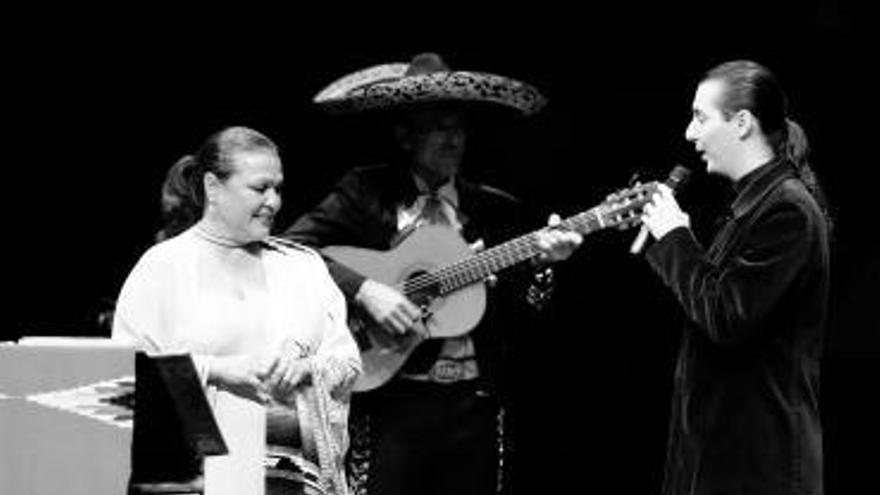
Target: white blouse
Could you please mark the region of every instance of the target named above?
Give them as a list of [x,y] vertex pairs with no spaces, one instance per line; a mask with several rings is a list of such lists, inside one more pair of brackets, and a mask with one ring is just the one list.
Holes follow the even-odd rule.
[[[177,236],[153,246],[144,254],[130,273],[118,298],[113,327],[113,338],[129,340],[149,353],[190,353],[205,384],[211,357],[248,355],[265,360],[280,352],[304,352],[324,375],[333,397],[347,403],[348,392],[361,367],[358,348],[347,326],[345,299],[331,278],[320,256],[306,248],[290,247],[277,243],[261,250],[259,257],[265,276],[265,284],[247,282],[223,255],[224,248],[202,237],[192,228]],[[205,461],[205,495],[244,494],[264,494],[266,410],[264,406],[211,386],[205,391],[230,452],[227,456],[208,457]],[[347,422],[347,416],[334,420]]]

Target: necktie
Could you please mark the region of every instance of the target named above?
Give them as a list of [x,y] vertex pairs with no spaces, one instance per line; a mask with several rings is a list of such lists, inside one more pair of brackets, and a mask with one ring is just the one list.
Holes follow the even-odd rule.
[[449,225],[450,221],[444,210],[443,201],[436,193],[431,193],[426,196],[424,205],[420,214],[428,223],[433,224]]
[[[427,373],[439,356],[446,339],[435,338],[426,340],[419,345],[405,363],[404,369],[407,373],[422,374]],[[443,204],[444,200],[435,192],[426,194],[424,204],[419,215],[426,223],[433,225],[451,225],[450,219],[448,218]]]

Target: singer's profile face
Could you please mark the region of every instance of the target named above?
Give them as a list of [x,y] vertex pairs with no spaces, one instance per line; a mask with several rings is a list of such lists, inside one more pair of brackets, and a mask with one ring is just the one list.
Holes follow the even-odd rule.
[[723,81],[711,79],[703,82],[697,88],[692,106],[692,118],[686,130],[685,136],[687,140],[693,142],[696,150],[707,165],[707,172],[731,177],[735,177],[732,160],[734,148],[739,139],[738,134],[733,122],[725,117],[722,111],[721,106],[725,85]]

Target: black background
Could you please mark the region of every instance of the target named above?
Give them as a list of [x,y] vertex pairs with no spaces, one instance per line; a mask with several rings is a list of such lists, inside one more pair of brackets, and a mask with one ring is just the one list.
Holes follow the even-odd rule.
[[[193,151],[208,134],[226,125],[247,125],[265,132],[281,146],[286,175],[284,225],[317,200],[346,168],[377,155],[382,134],[326,118],[309,106],[312,95],[337,77],[372,64],[406,60],[414,53],[437,50],[455,68],[496,72],[537,85],[551,100],[545,112],[523,124],[474,137],[474,153],[485,159],[467,172],[534,202],[540,213],[573,214],[596,204],[639,172],[643,178],[662,178],[676,162],[692,167],[696,176],[679,197],[701,233],[727,198],[724,185],[709,177],[683,136],[695,82],[708,67],[732,58],[753,58],[773,68],[789,91],[793,115],[811,136],[814,166],[825,187],[836,216],[833,301],[824,371],[823,410],[826,432],[828,494],[844,493],[873,479],[880,410],[873,399],[880,356],[880,323],[875,311],[880,255],[875,231],[876,108],[866,14],[847,4],[816,1],[769,6],[738,5],[711,11],[700,5],[646,9],[635,4],[562,10],[543,5],[466,7],[456,4],[356,12],[337,4],[273,11],[252,6],[197,14],[182,11],[72,12],[35,12],[10,17],[15,33],[4,35],[6,58],[7,181],[3,185],[8,225],[11,321],[2,327],[4,339],[27,335],[102,335],[95,318],[114,298],[126,275],[159,226],[158,192],[165,170],[181,155]],[[588,237],[582,249],[559,270],[560,286],[550,326],[529,338],[533,352],[521,361],[517,485],[542,489],[614,487],[616,493],[656,493],[664,454],[669,387],[681,313],[645,264],[627,253],[634,232],[601,231]]]

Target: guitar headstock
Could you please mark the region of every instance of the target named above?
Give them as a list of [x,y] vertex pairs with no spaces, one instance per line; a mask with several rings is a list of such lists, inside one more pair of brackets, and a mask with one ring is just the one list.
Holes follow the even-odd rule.
[[601,223],[606,227],[617,227],[621,231],[640,224],[643,207],[651,201],[651,197],[658,190],[658,182],[654,181],[642,184],[637,184],[609,195],[606,199],[598,208]]

